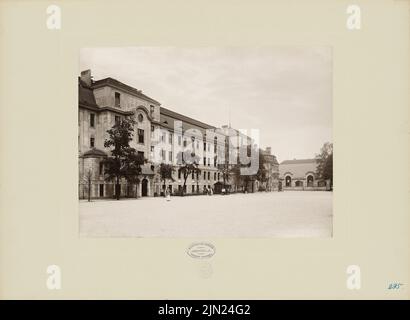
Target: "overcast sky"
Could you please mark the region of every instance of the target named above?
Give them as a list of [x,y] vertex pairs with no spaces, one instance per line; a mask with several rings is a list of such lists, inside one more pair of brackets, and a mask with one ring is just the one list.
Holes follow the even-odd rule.
[[233,127],[239,129],[260,129],[260,143],[262,147],[270,146],[280,162],[289,159],[313,158],[319,151],[324,142],[332,142],[332,53],[330,47],[273,47],[249,48],[241,47],[207,48],[139,47],[128,48],[90,48],[80,50],[80,70],[91,69],[94,80],[111,77],[141,90],[145,94],[160,102],[162,106],[209,124],[219,127],[230,122]]

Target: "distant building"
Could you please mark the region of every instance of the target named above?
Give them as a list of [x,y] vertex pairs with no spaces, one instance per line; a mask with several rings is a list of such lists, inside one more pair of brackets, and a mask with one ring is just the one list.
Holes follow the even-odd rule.
[[284,190],[326,190],[329,183],[323,180],[318,179],[316,172],[317,168],[317,159],[295,159],[293,160],[286,160],[280,163],[279,168],[279,177],[281,185]]

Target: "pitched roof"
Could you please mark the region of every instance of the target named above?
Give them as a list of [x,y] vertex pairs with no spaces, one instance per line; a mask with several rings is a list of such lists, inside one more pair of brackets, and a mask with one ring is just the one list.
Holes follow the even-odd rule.
[[159,105],[161,104],[157,101],[146,95],[142,93],[142,91],[130,86],[110,77],[102,79],[93,82],[92,87],[93,88],[98,88],[104,86],[109,86],[123,90],[131,94],[139,97],[155,104]]
[[315,175],[317,167],[317,163],[316,159],[297,159],[299,160],[293,159],[295,160],[286,160],[280,163],[279,168],[279,172],[280,178],[284,178],[284,176],[289,172],[293,180],[298,179],[304,179],[308,173],[312,173]]
[[90,87],[83,81],[78,76],[78,84],[79,104],[85,105],[90,107],[99,108],[97,104],[96,103],[95,96],[94,96],[92,88]]
[[217,129],[213,126],[183,115],[168,109],[160,107],[160,125],[168,129],[173,130],[175,121],[182,121],[182,129],[185,133],[185,131],[191,129],[195,129],[201,132],[202,135],[204,135],[208,129]]
[[292,160],[285,160],[280,163],[281,164],[303,164],[316,163],[316,159],[294,159]]
[[103,157],[107,156],[106,152],[105,152],[101,150],[96,148],[93,148],[85,152],[80,156],[83,157]]

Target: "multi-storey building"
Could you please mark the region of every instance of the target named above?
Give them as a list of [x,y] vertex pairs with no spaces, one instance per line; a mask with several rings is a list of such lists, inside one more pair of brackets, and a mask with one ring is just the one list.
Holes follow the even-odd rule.
[[[90,191],[91,198],[102,197],[113,197],[115,190],[114,182],[105,180],[103,159],[110,155],[110,149],[104,146],[104,141],[109,137],[107,131],[117,122],[128,116],[133,116],[135,120],[134,135],[130,145],[147,160],[141,169],[141,174],[137,183],[128,184],[123,178],[121,182],[121,196],[139,197],[160,195],[163,191],[164,184],[158,173],[158,163],[167,163],[175,165],[178,153],[186,149],[191,149],[200,159],[198,166],[200,173],[191,174],[186,181],[186,194],[201,193],[206,189],[213,188],[224,180],[220,168],[229,158],[227,146],[227,141],[236,132],[240,138],[248,143],[252,143],[250,138],[228,127],[218,128],[175,112],[161,106],[159,102],[147,96],[138,90],[112,78],[107,78],[95,81],[92,78],[90,69],[82,72],[79,81],[78,149],[79,155],[79,198],[87,198]],[[181,191],[185,182],[176,167],[171,178],[166,181],[165,186],[175,193]],[[232,150],[237,153],[237,147]]]

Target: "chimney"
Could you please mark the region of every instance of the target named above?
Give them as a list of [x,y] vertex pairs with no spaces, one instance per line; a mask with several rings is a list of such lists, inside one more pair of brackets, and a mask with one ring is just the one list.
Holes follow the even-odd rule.
[[91,86],[92,82],[91,70],[89,69],[81,72],[81,77],[80,75],[81,80],[89,86]]

